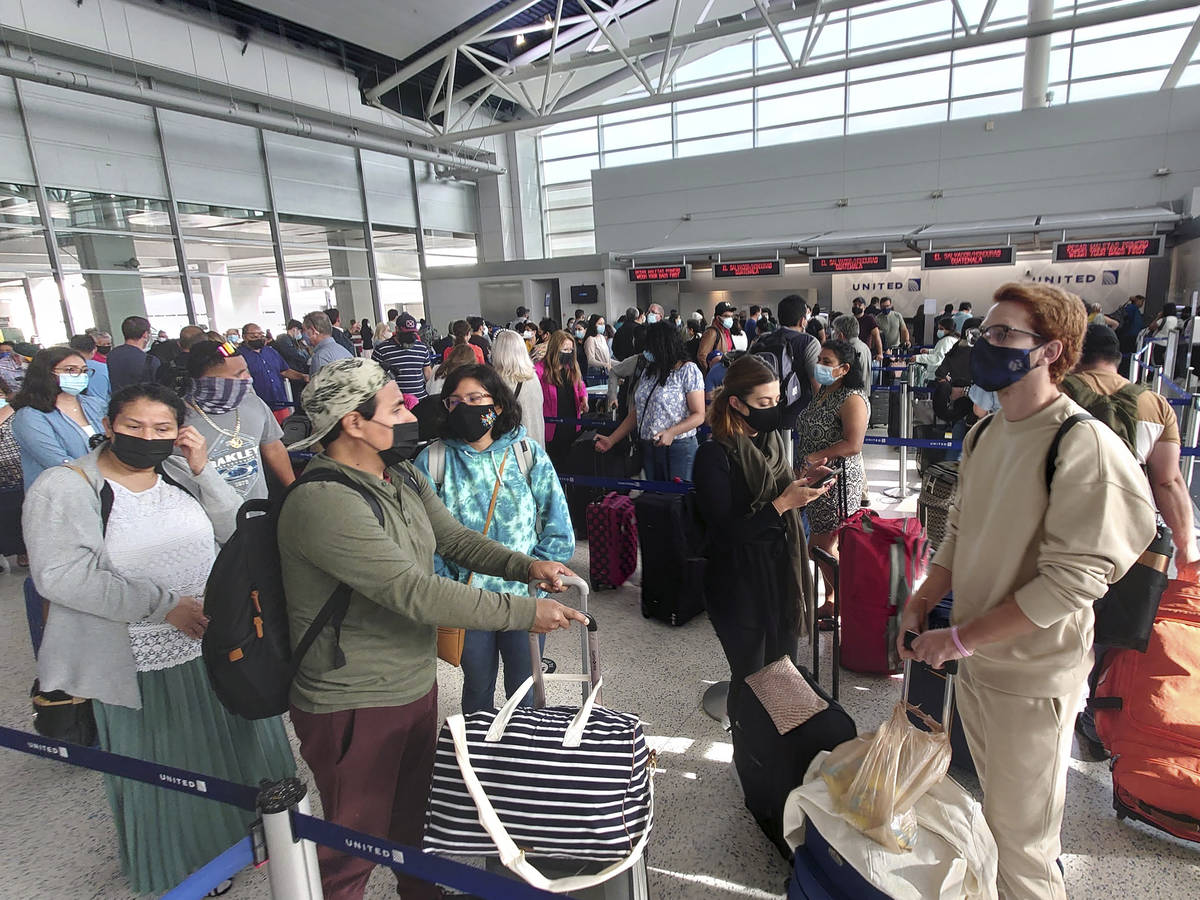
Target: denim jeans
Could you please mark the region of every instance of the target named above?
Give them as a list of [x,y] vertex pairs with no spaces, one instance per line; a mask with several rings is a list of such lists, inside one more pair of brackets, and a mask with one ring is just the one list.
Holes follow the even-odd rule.
[[[527,631],[509,631],[499,632],[466,630],[461,662],[463,673],[462,710],[464,714],[495,707],[494,698],[500,658],[504,661],[505,697],[511,697],[531,674],[531,663]],[[520,705],[532,707],[532,692],[528,692]],[[544,650],[545,636],[540,636],[539,647]]]
[[685,481],[692,481],[693,464],[698,448],[698,439],[694,435],[686,438],[676,438],[670,445],[663,447],[655,445],[652,441],[642,439],[643,455],[643,463],[646,479],[652,481],[667,481],[679,478]]

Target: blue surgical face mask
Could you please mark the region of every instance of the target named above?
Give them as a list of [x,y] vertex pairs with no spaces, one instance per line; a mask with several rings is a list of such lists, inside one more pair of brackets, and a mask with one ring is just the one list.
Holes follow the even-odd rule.
[[970,357],[970,367],[974,383],[988,391],[997,391],[1015,384],[1031,371],[1030,355],[1037,347],[1026,349],[999,347],[982,338],[974,344]]
[[823,386],[828,386],[834,384],[837,379],[834,375],[832,367],[817,363],[814,368],[814,373],[816,381]]
[[642,355],[648,363],[653,363],[655,360],[655,356],[652,351],[647,350],[643,350]]
[[63,392],[76,397],[88,387],[89,377],[85,372],[77,375],[65,374],[57,376],[60,388]]
[[582,329],[576,329],[575,334],[576,338],[581,340],[585,338],[586,331]]
[[726,329],[730,329],[733,324],[733,318],[727,316],[720,319],[722,326]]
[[654,313],[647,313],[646,318],[647,324],[656,324],[660,319],[659,315]]
[[8,401],[6,398],[0,397],[0,410],[8,406]]

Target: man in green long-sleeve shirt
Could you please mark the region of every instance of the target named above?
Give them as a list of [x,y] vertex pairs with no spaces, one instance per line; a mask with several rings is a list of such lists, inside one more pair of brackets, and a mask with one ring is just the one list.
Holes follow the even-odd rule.
[[[312,769],[328,821],[419,847],[432,772],[437,731],[436,625],[492,630],[526,630],[543,633],[586,620],[582,614],[555,601],[481,590],[434,575],[434,552],[463,568],[517,582],[541,582],[547,590],[561,590],[559,576],[573,574],[565,566],[515,553],[454,521],[426,480],[415,473],[402,449],[406,444],[415,451],[416,425],[395,382],[373,361],[357,358],[334,361],[315,375],[303,394],[303,404],[313,423],[313,435],[304,445],[321,440],[326,450],[310,463],[310,468],[335,470],[372,494],[383,511],[383,527],[358,491],[333,481],[302,484],[286,499],[278,531],[291,634],[298,641],[340,582],[354,591],[338,639],[333,628],[325,628],[304,658],[293,685],[291,719],[301,743],[301,754]],[[323,848],[318,850],[326,900],[358,900],[363,894],[373,864]],[[398,875],[400,893],[406,898],[440,898],[438,887]],[[339,667],[334,660],[339,646],[346,661]]]

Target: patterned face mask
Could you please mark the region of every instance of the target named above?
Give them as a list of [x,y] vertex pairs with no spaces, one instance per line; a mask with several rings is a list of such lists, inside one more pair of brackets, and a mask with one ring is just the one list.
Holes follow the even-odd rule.
[[251,389],[252,381],[248,379],[235,379],[211,376],[205,376],[192,380],[190,399],[203,411],[211,415],[218,415],[231,411],[240,405]]

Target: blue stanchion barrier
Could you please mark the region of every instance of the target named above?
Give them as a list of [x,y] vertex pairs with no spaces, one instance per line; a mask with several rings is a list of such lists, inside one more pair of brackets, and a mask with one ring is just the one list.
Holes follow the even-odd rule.
[[1166,398],[1169,405],[1177,407],[1186,407],[1190,405],[1191,401],[1190,397],[1188,398]]
[[690,482],[670,482],[633,479],[617,479],[588,476],[559,474],[559,479],[562,484],[598,488],[617,491],[634,490],[654,493],[677,494],[686,494],[692,492],[694,485]]
[[33,755],[81,767],[236,806],[253,812],[257,807],[258,789],[206,775],[73,744],[58,740],[5,727],[0,727],[0,745]]
[[896,438],[866,435],[863,440],[864,445],[893,446],[925,449],[960,450],[963,445],[960,441],[945,439]]
[[205,897],[223,882],[254,863],[253,843],[250,837],[246,837],[232,846],[196,871],[174,888],[161,896],[160,900],[198,900]]
[[[293,823],[297,835],[325,846],[381,864],[414,877],[497,900],[544,900],[565,895],[553,894],[450,860],[438,857],[299,813],[293,813]],[[61,762],[256,811],[259,789],[205,775],[103,751],[0,726],[0,746],[55,761]],[[249,837],[213,860],[171,891],[171,898],[199,898],[200,873],[208,870],[206,893],[216,884],[253,861],[252,846]]]
[[1192,457],[1200,456],[1200,447],[1183,447],[1180,452],[1181,456]]
[[388,867],[424,881],[438,884],[478,896],[508,900],[546,900],[565,896],[535,888],[530,885],[412,848],[349,829],[306,815],[294,813],[292,817],[294,830],[298,837]]

